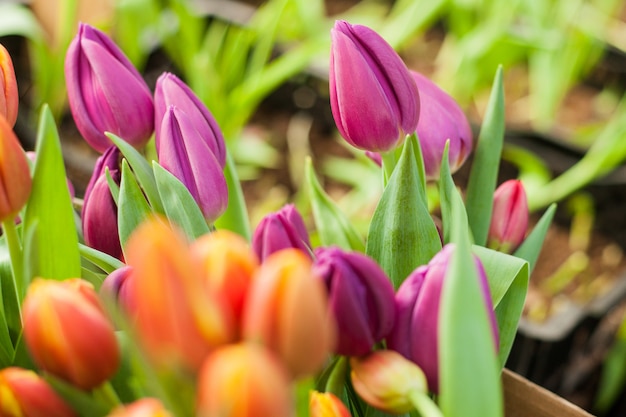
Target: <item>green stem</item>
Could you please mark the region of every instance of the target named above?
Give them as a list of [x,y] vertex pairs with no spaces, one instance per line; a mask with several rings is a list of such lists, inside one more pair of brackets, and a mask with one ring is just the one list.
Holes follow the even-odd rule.
[[2,222],[2,226],[4,231],[4,235],[9,249],[11,264],[11,268],[13,276],[13,285],[15,290],[17,302],[20,309],[20,318],[21,316],[21,303],[24,292],[24,271],[23,256],[21,244],[16,228],[14,218],[10,218]]
[[414,390],[408,393],[409,399],[413,405],[422,417],[443,417],[443,413],[441,411],[432,399],[424,392],[418,390]]
[[241,235],[249,241],[251,237],[250,225],[245,201],[232,156],[227,152],[226,166],[224,172],[228,188],[229,196],[228,206],[225,212],[215,223],[215,227],[219,229],[225,229],[233,231]]
[[334,394],[340,398],[342,398],[346,379],[347,368],[348,362],[348,358],[342,355],[335,363],[326,383],[325,392],[330,392]]
[[117,394],[117,393],[111,384],[110,381],[106,381],[101,385],[93,390],[93,394],[96,399],[107,405],[112,409],[122,404],[122,403]]

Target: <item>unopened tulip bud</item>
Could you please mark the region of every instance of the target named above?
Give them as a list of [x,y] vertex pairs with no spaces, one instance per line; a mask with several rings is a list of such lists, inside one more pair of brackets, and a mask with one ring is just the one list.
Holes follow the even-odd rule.
[[356,252],[347,252],[337,247],[319,248],[315,251],[314,273],[323,279],[328,291],[330,308],[336,320],[338,328],[338,343],[335,352],[341,355],[352,356],[364,355],[370,352],[375,344],[383,340],[393,329],[395,314],[394,289],[390,280],[381,268],[375,261],[363,254]]
[[138,227],[129,238],[127,249],[127,263],[133,270],[129,281],[124,285],[130,285],[125,300],[130,306],[129,318],[135,330],[140,343],[150,359],[159,367],[166,368],[180,366],[195,373],[203,360],[210,351],[220,345],[233,341],[235,332],[232,318],[223,298],[207,286],[198,272],[199,266],[194,263],[187,242],[181,233],[173,229],[165,219],[151,218]]
[[291,387],[288,374],[282,363],[269,351],[265,347],[250,343],[240,343],[223,346],[210,354],[202,365],[198,379],[197,404],[197,417],[289,417],[293,415],[292,408]]
[[81,218],[84,238],[87,245],[91,247],[121,260],[123,256],[118,229],[117,206],[111,192],[106,175],[107,169],[113,182],[119,185],[121,181],[121,175],[120,164],[121,154],[117,146],[110,146],[98,159],[85,192]]
[[244,309],[243,326],[243,335],[246,340],[262,343],[273,351],[285,362],[293,377],[297,377],[314,374],[320,369],[334,347],[336,338],[336,325],[329,311],[326,292],[323,281],[313,274],[310,257],[298,249],[285,249],[273,254],[265,260],[255,274]]
[[65,74],[70,108],[78,129],[86,141],[97,151],[103,152],[113,144],[105,135],[105,132],[111,132],[138,148],[142,147],[151,137],[154,126],[154,108],[151,92],[141,75],[115,43],[102,32],[88,25],[80,23],[77,36],[72,41],[67,52],[65,62]]
[[15,124],[17,119],[19,99],[16,77],[12,60],[8,52],[4,46],[0,44],[0,116],[3,116],[12,128]]
[[331,49],[329,82],[331,109],[340,134],[351,144],[358,148],[375,152],[384,152],[392,150],[401,144],[407,134],[414,132],[417,126],[420,112],[420,102],[417,87],[405,64],[389,44],[379,35],[370,28],[359,25],[352,25],[344,21],[337,21],[331,31]]
[[209,223],[213,223],[226,209],[228,202],[228,190],[222,167],[207,142],[196,128],[192,117],[177,107],[171,105],[166,111],[162,120],[157,120],[161,125],[159,134],[157,151],[160,164],[182,182],[188,189]]
[[311,253],[311,245],[308,233],[302,217],[293,204],[287,204],[277,212],[271,213],[265,216],[257,226],[254,232],[252,240],[252,247],[261,261],[273,253],[282,249],[293,248],[299,249],[306,253]]
[[329,392],[323,392],[311,391],[309,403],[309,413],[310,417],[351,417],[350,413],[343,402],[336,396]]
[[111,300],[117,301],[119,305],[126,309],[130,310],[132,307],[130,303],[134,297],[128,294],[132,286],[128,284],[129,280],[131,279],[132,267],[128,266],[124,266],[119,268],[108,275],[104,280],[100,288],[100,295]]
[[424,165],[427,179],[438,180],[440,175],[440,168],[446,142],[449,140],[448,160],[451,172],[456,172],[462,165],[472,151],[473,143],[472,131],[466,116],[456,101],[428,78],[417,72],[411,71],[420,93],[421,109],[420,117],[417,127],[417,132],[424,161]]
[[[188,86],[174,74],[165,72],[157,80],[154,94],[155,116],[156,121],[162,120],[169,107],[174,106],[187,114],[199,134],[199,137],[204,140],[215,156],[223,169],[226,162],[226,147],[224,141],[223,135],[214,117],[208,109]],[[159,150],[160,133],[161,125],[156,122],[155,129],[156,146]]]
[[426,378],[421,369],[414,363],[408,360],[398,353],[390,350],[379,350],[365,357],[354,357],[350,359],[352,385],[361,398],[367,403],[383,411],[400,414],[412,411],[415,407],[410,398],[411,391],[427,392]]
[[112,323],[108,319],[92,285],[86,281],[79,279],[73,279],[62,281],[39,279],[33,281],[29,287],[23,306],[23,326],[26,345],[35,363],[42,369],[83,389],[91,389],[97,387],[111,377],[117,370],[120,360],[120,352]]
[[[416,363],[425,373],[430,390],[437,393],[439,386],[438,353],[438,337],[439,315],[442,290],[449,263],[454,251],[454,244],[448,244],[425,265],[419,267],[408,276],[396,293],[396,321],[393,330],[387,340],[387,347],[400,353],[405,357]],[[485,271],[479,259],[474,257],[477,274],[483,297],[484,304],[491,323],[494,340],[494,346],[498,346],[498,329]]]
[[30,174],[30,169],[26,155],[11,127],[3,116],[0,115],[0,222],[15,218],[19,212],[27,202],[32,188],[32,180]]
[[130,404],[118,407],[106,417],[172,417],[172,414],[166,410],[160,401],[154,398],[142,398]]
[[529,218],[529,212],[526,194],[522,182],[518,180],[508,180],[501,184],[496,190],[494,195],[492,216],[488,236],[488,241],[487,246],[492,249],[507,253],[512,253],[521,244],[525,237],[527,230]]

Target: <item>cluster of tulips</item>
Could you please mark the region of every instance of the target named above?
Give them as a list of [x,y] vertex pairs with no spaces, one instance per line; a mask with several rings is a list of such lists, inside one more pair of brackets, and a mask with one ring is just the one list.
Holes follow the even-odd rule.
[[[435,398],[441,393],[441,305],[457,245],[449,239],[450,216],[438,228],[429,216],[422,236],[402,235],[403,223],[395,226],[394,242],[381,245],[387,255],[381,255],[370,232],[366,251],[333,244],[313,247],[304,219],[292,204],[266,216],[255,228],[250,240],[215,223],[229,208],[229,197],[235,194],[228,181],[229,155],[217,122],[191,89],[175,75],[167,72],[158,79],[153,93],[122,51],[103,32],[82,23],[65,59],[69,105],[80,133],[101,154],[85,194],[81,217],[83,241],[116,267],[99,283],[77,278],[33,277],[20,305],[23,343],[32,362],[30,367],[9,366],[0,371],[0,416],[179,416],[219,417],[260,416],[361,416],[368,407],[399,415],[417,409],[422,416],[443,416]],[[422,182],[439,180],[444,173],[460,168],[475,144],[468,121],[454,100],[423,75],[408,70],[402,60],[380,36],[367,27],[338,21],[331,32],[330,101],[339,132],[352,145],[366,152],[382,166],[386,185],[396,184],[407,134],[419,137]],[[10,236],[32,188],[29,163],[12,129],[17,113],[17,88],[10,57],[2,50],[0,66],[0,210],[5,233]],[[129,151],[143,148],[154,134],[158,164],[178,180],[192,197],[206,229],[189,232],[163,209],[164,191],[151,192],[136,165],[128,169]],[[522,183],[513,179],[501,185],[492,196],[485,247],[512,254],[526,238],[528,211]],[[468,277],[476,277],[478,304],[489,329],[486,346],[495,359],[502,344],[490,280],[479,256],[470,257]],[[404,246],[430,248],[420,261],[393,250]],[[131,203],[122,204],[130,187],[123,176],[137,176],[140,189]],[[128,233],[128,207],[144,207],[132,231]],[[397,202],[393,213],[412,212],[414,202]],[[395,270],[388,265],[409,262],[410,273]],[[12,258],[13,277],[24,273]],[[187,199],[179,202],[193,212]]]

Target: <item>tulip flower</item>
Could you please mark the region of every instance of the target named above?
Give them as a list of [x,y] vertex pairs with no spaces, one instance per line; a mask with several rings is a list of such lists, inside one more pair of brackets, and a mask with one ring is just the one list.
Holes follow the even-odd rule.
[[360,149],[376,152],[390,151],[400,145],[406,136],[416,130],[420,111],[420,104],[418,90],[416,84],[402,60],[389,44],[379,35],[368,27],[350,24],[344,21],[337,21],[331,31],[331,48],[329,81],[331,110],[340,134],[352,145]]
[[24,151],[11,127],[4,117],[0,115],[0,222],[14,219],[28,200],[32,186],[32,181],[28,161]]
[[132,267],[128,266],[124,266],[119,268],[108,275],[104,280],[100,288],[100,295],[111,300],[115,300],[121,306],[129,311],[133,308],[130,303],[133,298],[129,293],[132,286],[128,284],[129,280],[131,279]]
[[420,116],[416,131],[419,139],[423,157],[425,170],[427,179],[438,180],[443,153],[446,141],[450,141],[448,154],[450,170],[453,174],[462,166],[472,150],[473,144],[472,130],[467,118],[456,101],[429,79],[420,73],[411,70],[411,74],[415,81],[419,90],[421,105]]
[[365,402],[383,411],[397,414],[408,413],[416,407],[411,399],[411,393],[425,393],[427,389],[426,379],[424,373],[417,365],[406,359],[397,352],[389,350],[379,350],[365,357],[354,357],[350,358],[352,384],[355,390]]
[[22,369],[15,367],[10,367],[0,370],[0,416],[13,417],[75,417],[77,415],[56,393],[45,380],[31,370]]
[[81,218],[84,238],[87,245],[121,260],[124,259],[118,231],[117,206],[111,192],[106,175],[107,169],[110,174],[113,182],[119,185],[121,181],[121,175],[120,164],[121,154],[117,146],[110,146],[98,159],[85,192]]
[[180,180],[188,189],[198,204],[204,216],[209,223],[213,223],[226,209],[228,201],[228,191],[222,167],[205,139],[201,137],[201,133],[196,128],[196,123],[192,117],[177,107],[169,106],[162,120],[156,122],[161,124],[159,135],[157,139],[159,146],[157,150],[159,162],[162,166]]
[[240,343],[223,346],[210,354],[202,365],[198,379],[197,402],[196,417],[289,417],[293,415],[292,408],[291,387],[287,371],[279,360],[264,347],[256,344],[248,343]]
[[120,360],[120,353],[112,323],[108,319],[92,285],[86,281],[79,279],[72,279],[64,281],[48,280],[39,278],[33,281],[29,287],[23,306],[23,326],[26,345],[36,365],[42,369],[85,390],[97,387],[111,377],[117,370]]
[[209,289],[197,272],[201,268],[194,263],[187,242],[180,232],[171,228],[166,220],[154,217],[144,222],[130,236],[127,247],[127,264],[133,268],[131,279],[124,284],[130,286],[127,291],[125,301],[132,306],[129,319],[145,352],[155,365],[162,368],[179,367],[195,372],[210,351],[220,345],[233,341],[234,330],[231,316],[223,298],[217,293]]
[[18,111],[19,98],[16,77],[12,60],[8,52],[4,46],[0,44],[0,116],[3,116],[12,128],[15,124],[17,119]]
[[263,260],[273,253],[282,249],[291,248],[299,249],[306,253],[311,253],[311,245],[308,233],[302,217],[293,204],[287,204],[277,212],[266,215],[257,226],[254,232],[252,240],[252,246],[258,257]]
[[240,326],[244,306],[253,275],[259,265],[258,259],[244,238],[237,234],[226,230],[218,230],[212,233],[203,235],[193,242],[190,247],[192,255],[201,267],[200,271],[207,284],[215,291],[223,295],[232,310],[236,325]]
[[310,417],[352,417],[349,411],[341,400],[333,394],[328,392],[324,393],[311,390],[309,404],[309,413]]
[[[434,392],[438,392],[439,381],[438,368],[438,329],[441,294],[448,265],[454,250],[454,245],[448,244],[425,265],[419,267],[408,276],[396,293],[396,322],[392,331],[387,340],[387,347],[400,353],[417,364],[424,372],[427,378],[429,389]],[[490,319],[494,338],[494,345],[498,346],[498,330],[485,271],[479,259],[475,257],[475,264],[484,300],[485,308]]]
[[506,253],[512,253],[521,244],[525,237],[528,225],[529,217],[529,212],[526,194],[522,182],[518,180],[508,180],[501,184],[496,190],[494,194],[492,216],[488,236],[487,247]]
[[72,41],[67,52],[65,62],[65,74],[70,108],[78,129],[90,146],[102,153],[113,144],[105,135],[105,131],[112,132],[139,149],[151,138],[154,126],[154,107],[150,90],[140,74],[115,43],[102,32],[86,24],[80,23],[76,37]]
[[[208,109],[188,86],[174,74],[166,72],[157,79],[154,96],[155,114],[155,120],[158,121],[162,120],[169,107],[174,106],[186,113],[195,127],[199,134],[200,138],[204,140],[215,156],[221,167],[224,168],[226,161],[226,147],[222,133],[215,119]],[[160,133],[161,125],[156,122],[155,129],[156,146],[158,151],[160,145]]]
[[370,352],[375,344],[383,340],[392,330],[395,318],[394,291],[393,285],[382,269],[375,261],[363,254],[356,252],[347,252],[337,247],[316,249],[313,271],[324,280],[328,291],[330,308],[334,315],[338,328],[338,342],[335,352],[341,355],[352,356],[364,355]]
[[118,407],[109,414],[108,417],[172,417],[172,414],[167,411],[159,400],[152,398],[142,398],[130,404]]
[[243,321],[243,334],[245,339],[254,342],[259,342],[267,346],[279,356],[287,366],[293,377],[311,375],[319,370],[334,347],[336,334],[336,325],[329,312],[326,292],[322,281],[312,271],[310,258],[298,249],[285,249],[273,254],[264,261],[253,278],[244,310]]

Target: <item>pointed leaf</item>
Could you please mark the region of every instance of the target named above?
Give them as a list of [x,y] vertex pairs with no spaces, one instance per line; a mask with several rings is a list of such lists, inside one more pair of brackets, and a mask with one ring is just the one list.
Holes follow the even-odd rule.
[[546,234],[554,216],[556,209],[556,204],[554,203],[549,206],[531,232],[520,246],[515,252],[515,256],[527,260],[529,264],[530,273],[533,270],[544,242]]
[[[0,300],[3,300],[0,304],[0,367],[4,368],[11,365],[14,354],[14,348],[10,333],[12,328],[14,333],[19,333],[21,327],[19,315],[19,309],[15,295],[15,289],[13,285],[12,273],[9,253],[3,236],[0,240]],[[7,291],[7,296],[4,295]]]
[[125,265],[125,264],[116,258],[85,245],[79,243],[79,250],[82,258],[87,261],[94,265],[103,271],[104,273],[109,274],[121,267]]
[[440,206],[442,224],[443,240],[444,244],[449,243],[451,238],[450,234],[452,218],[452,200],[456,191],[456,187],[452,178],[448,157],[449,147],[449,139],[446,143],[443,154],[440,170],[439,190]]
[[125,159],[122,162],[122,173],[118,209],[118,225],[120,240],[123,249],[125,249],[126,242],[136,227],[140,225],[152,212],[149,205]]

